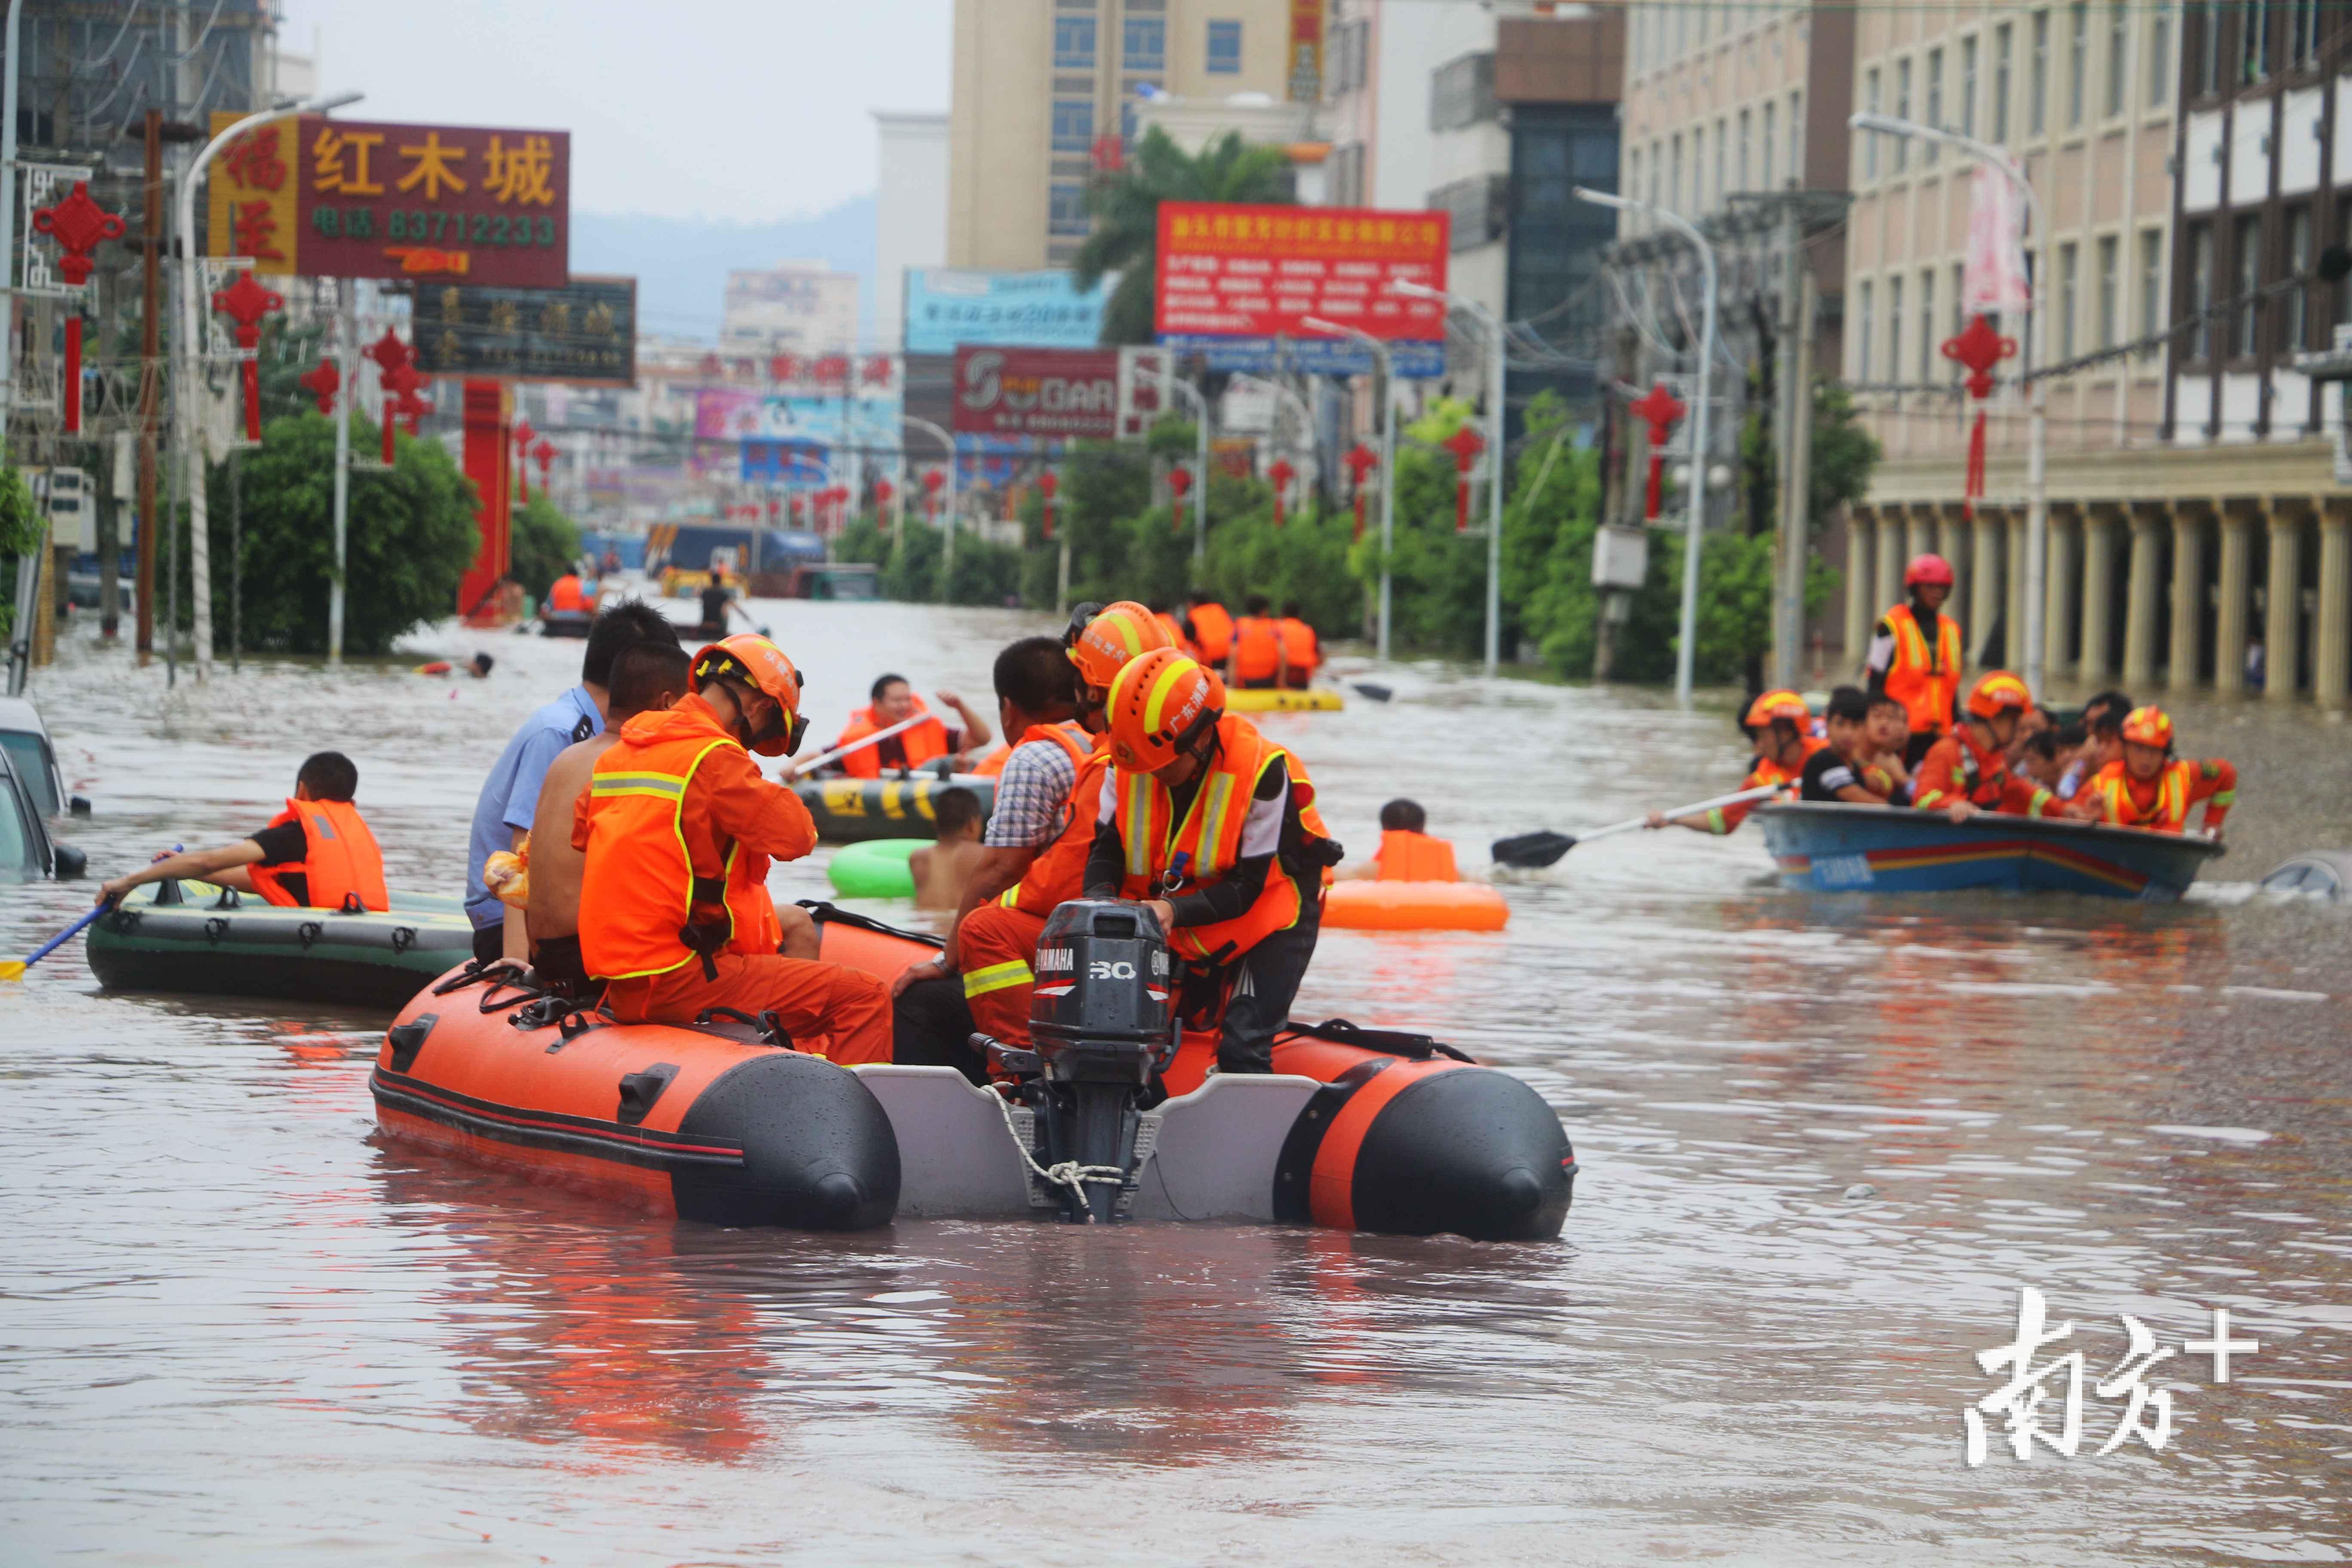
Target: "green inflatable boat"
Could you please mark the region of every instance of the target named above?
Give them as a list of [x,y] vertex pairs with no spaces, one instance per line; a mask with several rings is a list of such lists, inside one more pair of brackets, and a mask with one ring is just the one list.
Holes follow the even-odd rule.
[[194,880],[142,886],[89,929],[86,952],[91,970],[108,990],[181,993],[334,1003],[397,1011],[430,981],[472,957],[473,930],[457,897],[392,892],[389,912],[344,913],[327,910],[271,906],[256,898]]
[[879,899],[912,898],[916,892],[908,858],[914,850],[930,846],[935,840],[918,838],[872,839],[848,845],[836,851],[827,866],[827,875],[835,889],[845,897]]

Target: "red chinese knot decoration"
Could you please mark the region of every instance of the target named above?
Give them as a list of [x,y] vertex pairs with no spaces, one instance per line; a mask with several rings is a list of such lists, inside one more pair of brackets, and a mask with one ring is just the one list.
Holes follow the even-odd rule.
[[1655,384],[1650,393],[1630,405],[1630,412],[1649,426],[1650,454],[1645,497],[1644,521],[1656,521],[1661,510],[1664,450],[1673,426],[1684,416],[1687,405],[1673,395],[1662,382]]
[[1188,468],[1180,464],[1172,467],[1169,471],[1167,482],[1171,499],[1171,531],[1181,533],[1183,527],[1181,504],[1192,487],[1192,476]]
[[1470,500],[1470,476],[1476,458],[1485,447],[1484,439],[1474,427],[1465,423],[1441,445],[1454,455],[1457,466],[1457,533],[1465,533],[1468,529]]
[[1279,529],[1283,526],[1285,518],[1285,504],[1287,489],[1296,471],[1286,459],[1278,458],[1268,468],[1268,476],[1273,487],[1273,521],[1275,528]]
[[1343,460],[1350,473],[1353,496],[1354,523],[1353,539],[1360,542],[1365,527],[1366,481],[1368,474],[1379,466],[1380,460],[1378,454],[1360,441],[1346,454]]
[[88,194],[86,182],[76,181],[65,199],[33,213],[33,226],[37,232],[54,237],[59,248],[58,271],[68,284],[79,288],[87,282],[95,263],[91,253],[103,240],[122,238],[128,228],[123,217],[105,210]]
[[1048,468],[1041,474],[1038,482],[1042,499],[1043,538],[1049,542],[1054,539],[1055,500],[1058,489],[1058,474]]
[[[261,318],[284,307],[283,296],[258,284],[250,271],[239,272],[231,285],[212,295],[212,309],[229,317],[236,324],[236,342],[241,350],[257,349]],[[258,384],[258,357],[247,357],[241,364],[246,438],[257,443],[261,437]],[[79,342],[69,345],[74,349],[73,359],[79,361]]]
[[[2017,353],[2017,341],[2000,335],[1984,314],[1974,314],[1965,329],[1940,345],[1942,354],[1969,371],[1963,384],[1969,397],[1980,404],[1990,396],[1994,386],[1993,371],[2000,362]],[[1972,424],[1964,479],[1964,510],[1972,519],[1976,502],[1983,496],[1985,488],[1986,411],[1979,405]]]
[[417,416],[430,408],[430,404],[415,395],[422,379],[414,366],[414,351],[388,327],[383,337],[362,352],[378,364],[384,398],[382,425],[382,462],[390,467],[394,461],[394,419],[405,416],[414,436]]
[[299,378],[299,384],[314,395],[320,415],[333,414],[336,396],[341,387],[341,377],[339,366],[331,356],[324,356],[315,368]]

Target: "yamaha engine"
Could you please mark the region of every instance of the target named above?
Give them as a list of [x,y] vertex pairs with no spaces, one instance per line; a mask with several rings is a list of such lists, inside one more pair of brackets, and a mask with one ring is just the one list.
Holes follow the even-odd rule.
[[1039,1164],[1081,1166],[1083,1195],[1064,1187],[1066,1215],[1074,1221],[1115,1219],[1130,1206],[1137,1175],[1139,1116],[1150,1082],[1172,1051],[1171,964],[1164,931],[1143,904],[1077,899],[1059,905],[1046,922],[1036,954],[1031,1022],[1034,1054],[993,1047],[998,1063],[1023,1079],[1023,1093],[1035,1112]]

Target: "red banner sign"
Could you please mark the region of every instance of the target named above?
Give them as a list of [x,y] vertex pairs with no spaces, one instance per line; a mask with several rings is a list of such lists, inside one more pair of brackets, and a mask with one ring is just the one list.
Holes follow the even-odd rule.
[[1316,317],[1389,340],[1437,341],[1444,337],[1444,306],[1395,293],[1390,285],[1409,279],[1443,290],[1451,238],[1445,213],[1162,202],[1159,210],[1155,330],[1163,336],[1316,337],[1303,320]]
[[1118,433],[1119,357],[1118,351],[1053,350],[962,346],[955,353],[952,429],[961,433],[1048,438],[1113,438]]
[[[257,124],[216,155],[208,172],[209,255],[250,257],[261,275],[380,279],[422,278],[493,287],[560,288],[568,283],[569,132],[350,121],[305,115]],[[215,133],[236,115],[215,115]]]

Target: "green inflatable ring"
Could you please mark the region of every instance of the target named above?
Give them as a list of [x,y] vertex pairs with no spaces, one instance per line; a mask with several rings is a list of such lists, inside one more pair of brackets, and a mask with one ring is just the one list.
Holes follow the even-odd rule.
[[826,869],[835,890],[846,897],[884,899],[914,897],[914,880],[908,861],[912,851],[930,846],[929,839],[896,838],[871,840],[847,845],[835,852]]

